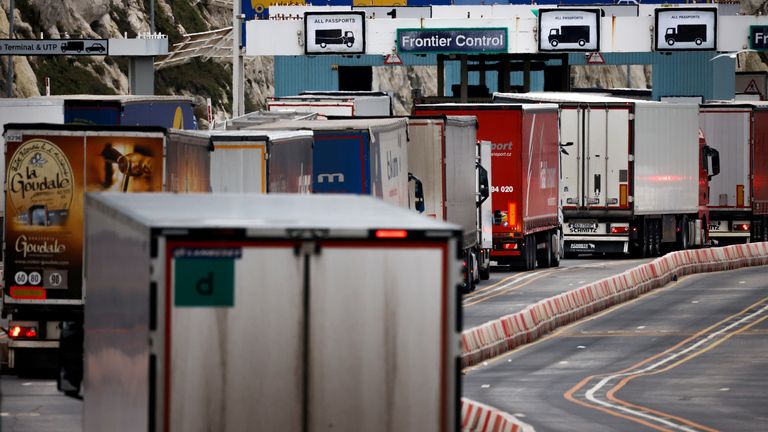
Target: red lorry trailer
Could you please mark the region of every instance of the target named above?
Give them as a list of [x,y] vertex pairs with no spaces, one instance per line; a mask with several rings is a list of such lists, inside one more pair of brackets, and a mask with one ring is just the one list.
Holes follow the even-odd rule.
[[768,241],[768,103],[739,102],[735,103],[710,103],[701,106],[699,119],[701,128],[709,145],[720,151],[720,174],[710,182],[709,218],[708,229],[710,238],[719,245],[741,243],[752,241]]
[[476,116],[478,120],[477,140],[491,141],[491,195],[493,210],[493,246],[490,259],[500,265],[521,265],[527,270],[539,267],[559,266],[561,254],[561,227],[558,216],[559,160],[558,133],[558,106],[553,104],[417,104],[414,108],[415,116],[466,115]]

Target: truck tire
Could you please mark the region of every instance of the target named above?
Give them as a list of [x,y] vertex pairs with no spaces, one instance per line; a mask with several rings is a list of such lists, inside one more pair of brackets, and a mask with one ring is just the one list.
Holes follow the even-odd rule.
[[703,42],[704,41],[700,38],[696,38],[695,40],[695,44],[697,45],[701,45]]
[[688,227],[689,224],[687,216],[682,216],[680,223],[680,233],[678,245],[678,250],[685,250],[689,248]]
[[675,40],[673,39],[667,39],[667,41],[665,42],[667,42],[669,46],[673,46],[675,42]]
[[481,280],[486,280],[490,279],[490,259],[489,254],[485,251],[481,249],[478,254],[479,258],[479,274]]
[[578,44],[578,45],[582,47],[585,46],[586,42],[584,39],[579,39]]
[[524,270],[529,271],[535,269],[536,261],[536,249],[535,236],[531,235],[526,236],[524,249],[525,263]]
[[649,220],[643,220],[642,228],[642,238],[640,248],[640,258],[647,258],[651,256],[652,250],[652,237],[650,234],[651,228],[651,224]]
[[551,247],[550,252],[551,257],[550,260],[551,267],[559,267],[560,263],[560,245],[558,236],[557,232],[553,232],[550,237],[550,243]]
[[553,47],[557,47],[559,43],[560,42],[556,39],[554,39],[550,41],[551,46]]
[[320,43],[320,47],[322,48],[326,48],[327,44],[323,42],[324,43]]
[[552,239],[550,235],[546,233],[546,248],[541,250],[536,249],[536,256],[537,264],[539,268],[547,268],[551,267],[552,255]]
[[661,256],[661,225],[660,220],[652,220],[652,228],[651,232],[652,240],[652,251],[651,249],[652,256],[656,257]]

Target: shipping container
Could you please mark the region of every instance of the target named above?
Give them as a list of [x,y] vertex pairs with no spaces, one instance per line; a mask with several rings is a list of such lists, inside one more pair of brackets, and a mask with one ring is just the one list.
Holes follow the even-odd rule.
[[311,193],[313,135],[311,131],[302,130],[298,131],[219,130],[203,131],[190,131],[172,130],[169,134],[169,142],[183,142],[196,139],[206,140],[212,148],[210,167],[211,192],[282,193]]
[[209,190],[209,148],[207,142],[174,143],[166,140],[166,129],[155,127],[126,127],[25,124],[5,124],[6,156],[5,210],[7,217],[4,226],[4,288],[2,315],[10,318],[10,327],[19,326],[19,336],[9,341],[9,367],[30,366],[32,360],[55,361],[63,323],[72,328],[81,327],[85,293],[83,261],[84,250],[84,201],[86,192],[111,191],[126,193],[167,191],[180,192]]
[[675,104],[632,100],[589,94],[565,93],[529,93],[525,94],[494,94],[494,100],[501,103],[518,102],[558,103],[560,107],[560,133],[562,174],[560,195],[563,210],[566,253],[636,253],[644,256],[661,254],[662,249],[684,249],[698,240],[705,241],[701,228],[707,219],[706,202],[702,200],[702,190],[706,190],[707,174],[702,174],[701,165],[704,149],[698,133],[698,106],[693,104]]
[[366,197],[235,194],[176,195],[166,194],[89,194],[87,198],[88,298],[85,321],[86,368],[83,430],[90,431],[319,431],[331,428],[346,431],[458,431],[460,376],[458,332],[461,311],[455,290],[459,273],[460,229]]
[[295,96],[274,97],[267,100],[267,107],[269,111],[281,111],[290,110],[300,112],[314,112],[326,116],[375,117],[388,116],[392,115],[392,104],[391,97],[385,93],[377,92],[337,92],[325,91],[311,92],[307,91]]
[[467,269],[467,276],[464,287],[466,291],[471,291],[480,278],[479,267],[488,268],[489,262],[479,263],[483,256],[478,244],[478,211],[476,159],[477,149],[477,121],[475,117],[465,116],[442,116],[438,117],[419,117],[411,118],[408,123],[408,173],[417,178],[422,183],[425,207],[424,214],[430,217],[460,225],[463,230],[463,254]]
[[477,139],[491,141],[492,153],[491,194],[494,213],[492,260],[501,265],[521,264],[525,269],[533,269],[538,262],[540,267],[558,266],[560,257],[559,244],[560,229],[558,221],[558,174],[559,170],[558,143],[558,114],[557,105],[513,104],[425,104],[415,106],[414,111],[417,116],[452,115],[471,115],[477,117],[479,126],[477,133]]
[[709,236],[720,245],[756,241],[768,241],[768,184],[765,180],[768,176],[768,137],[766,133],[768,117],[768,104],[759,102],[752,103],[742,102],[713,102],[701,105],[699,120],[701,129],[709,145],[719,151],[720,174],[711,180],[709,206],[710,220],[708,224]]
[[313,148],[312,181],[311,185],[313,193],[340,193],[370,195],[403,208],[409,208],[407,145],[407,118],[372,118],[368,119],[283,121],[257,126],[261,130],[306,130],[313,131],[314,144]]

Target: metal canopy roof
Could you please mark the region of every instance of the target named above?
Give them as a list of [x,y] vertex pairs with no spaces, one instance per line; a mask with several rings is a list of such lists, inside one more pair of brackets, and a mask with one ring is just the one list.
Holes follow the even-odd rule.
[[160,57],[154,64],[157,69],[183,64],[196,57],[202,57],[203,60],[214,58],[231,61],[232,53],[232,37],[233,31],[231,27],[221,29],[185,35],[182,41],[174,44],[172,50],[165,56]]

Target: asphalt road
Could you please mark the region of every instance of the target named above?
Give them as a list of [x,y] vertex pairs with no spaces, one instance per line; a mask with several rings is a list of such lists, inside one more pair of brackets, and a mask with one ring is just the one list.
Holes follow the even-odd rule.
[[540,431],[647,431],[651,430],[716,431],[768,431],[768,266],[733,271],[690,276],[640,298],[564,328],[545,338],[467,372],[463,381],[463,395],[514,414]]
[[538,301],[604,278],[614,275],[652,260],[651,258],[645,259],[615,258],[580,258],[561,261],[561,267],[523,272],[503,271],[497,268],[492,268],[491,278],[487,281],[482,281],[475,291],[463,296],[463,328],[468,329],[509,314],[517,312]]
[[7,432],[76,432],[82,430],[82,402],[78,400],[65,396],[57,391],[55,380],[40,378],[21,378],[9,375],[1,375],[0,380],[0,431]]

